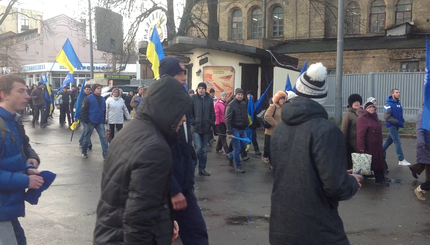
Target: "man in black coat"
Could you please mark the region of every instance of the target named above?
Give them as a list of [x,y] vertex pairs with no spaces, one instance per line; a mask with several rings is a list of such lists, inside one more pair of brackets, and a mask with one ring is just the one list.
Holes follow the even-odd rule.
[[[193,158],[195,154],[192,144],[192,137],[190,125],[187,121],[184,126],[178,132],[179,137],[178,142],[171,146],[173,165],[173,174],[171,192],[171,199],[174,211],[174,217],[180,226],[179,233],[183,245],[209,245],[208,236],[205,221],[203,217],[194,192],[194,173]],[[171,76],[184,86],[186,79],[185,70],[183,64],[178,59],[171,57],[166,57],[160,61],[160,66],[159,73],[161,77],[166,76]],[[191,107],[186,112],[186,119],[191,118]],[[186,91],[183,87],[179,92]]]
[[296,93],[299,97],[294,98],[291,103],[287,103],[282,107],[281,122],[277,125],[271,138],[271,162],[273,166],[274,181],[271,199],[271,206],[269,240],[272,245],[300,244],[313,245],[329,244],[334,245],[350,245],[337,209],[339,201],[350,199],[360,187],[359,175],[347,175],[347,167],[346,148],[343,135],[339,128],[333,123],[329,121],[327,113],[322,105],[327,95],[327,86],[325,82],[326,68],[320,63],[311,65],[308,69],[296,82]]
[[179,128],[185,121],[185,112],[191,105],[190,98],[179,82],[171,77],[167,76],[152,84],[137,111],[136,116],[113,140],[109,148],[102,175],[101,196],[97,209],[97,219],[94,234],[94,244],[130,244],[163,245],[171,244],[173,232],[173,221],[170,198],[170,191],[172,179],[172,157],[170,147],[177,141]]
[[215,116],[214,109],[213,100],[209,93],[206,92],[208,86],[204,83],[198,83],[197,93],[191,97],[193,102],[192,114],[193,118],[191,121],[194,146],[195,150],[197,154],[198,162],[199,175],[206,176],[211,176],[206,170],[207,156],[207,152],[208,144],[211,132],[211,128],[215,125]]

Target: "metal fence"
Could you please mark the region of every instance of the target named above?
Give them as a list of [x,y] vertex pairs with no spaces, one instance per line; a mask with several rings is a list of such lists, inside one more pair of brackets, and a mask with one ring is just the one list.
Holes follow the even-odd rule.
[[[402,104],[404,116],[405,120],[411,122],[415,121],[419,109],[423,102],[423,90],[425,73],[421,72],[408,73],[399,72],[395,73],[380,73],[358,74],[351,74],[343,75],[342,86],[342,101],[343,111],[345,111],[348,101],[348,97],[352,94],[356,93],[361,95],[364,103],[368,97],[376,97],[378,104],[378,114],[380,119],[383,120],[383,107],[388,96],[393,88],[399,89],[401,94],[400,100]],[[334,117],[335,105],[335,87],[336,75],[328,75],[326,80],[329,90],[327,99],[324,105],[330,117]]]

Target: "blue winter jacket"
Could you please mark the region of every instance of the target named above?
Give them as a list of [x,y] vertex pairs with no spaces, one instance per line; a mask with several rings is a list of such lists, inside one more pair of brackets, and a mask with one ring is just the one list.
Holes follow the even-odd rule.
[[81,119],[84,123],[103,124],[104,124],[105,120],[105,113],[106,105],[105,100],[103,97],[94,95],[95,94],[91,94],[84,98],[81,111]]
[[[25,216],[24,199],[25,191],[29,184],[29,178],[26,173],[28,168],[35,168],[31,165],[26,163],[26,157],[21,153],[24,146],[24,133],[22,127],[15,120],[15,114],[12,114],[0,106],[0,116],[4,121],[6,126],[9,130],[4,140],[2,139],[0,134],[0,156],[0,221],[8,221],[15,218]],[[15,143],[11,141],[11,133],[14,135]]]
[[385,125],[388,129],[388,127],[392,127],[394,126],[399,128],[403,128],[404,124],[403,113],[403,109],[399,99],[397,100],[393,99],[391,95],[387,97],[385,106],[384,107],[384,113]]

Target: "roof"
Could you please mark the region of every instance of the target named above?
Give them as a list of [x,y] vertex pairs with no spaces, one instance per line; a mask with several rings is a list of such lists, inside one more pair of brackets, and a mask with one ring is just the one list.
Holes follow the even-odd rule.
[[[344,38],[344,51],[365,50],[388,49],[411,49],[420,48],[425,49],[425,35],[416,35],[418,36],[402,37],[387,37],[383,36],[375,37],[364,37]],[[331,39],[313,40],[293,41],[284,43],[272,49],[273,52],[280,54],[308,53],[323,52],[331,52],[337,50],[337,39],[333,38]]]
[[[264,59],[264,58],[271,59],[272,57],[271,53],[267,52],[266,50],[250,46],[234,43],[222,41],[200,38],[179,36],[168,42],[167,47],[163,47],[164,52],[170,54],[185,54],[190,52],[194,49],[199,48],[217,50],[224,51],[230,53],[234,53],[242,55],[253,58]],[[273,54],[278,61],[283,64],[292,66],[297,67],[298,63],[298,59],[293,57],[276,54]],[[140,48],[139,51],[140,53],[145,54],[147,48]]]

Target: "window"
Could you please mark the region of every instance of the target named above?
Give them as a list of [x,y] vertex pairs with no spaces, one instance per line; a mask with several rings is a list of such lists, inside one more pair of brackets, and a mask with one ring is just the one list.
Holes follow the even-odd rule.
[[28,30],[29,30],[29,21],[28,17],[24,16],[23,16],[21,20],[21,31]]
[[371,3],[370,17],[370,32],[372,33],[376,33],[383,32],[385,27],[385,21],[386,17],[385,8],[386,8],[385,4],[383,0],[376,0]]
[[417,62],[403,62],[405,63],[401,63],[401,66],[400,71],[403,72],[418,72],[419,70],[419,63]]
[[272,37],[282,37],[283,35],[283,23],[284,19],[283,10],[281,7],[275,7],[272,13]]
[[232,39],[242,39],[242,12],[239,10],[235,10],[232,15],[232,31],[231,35]]
[[251,20],[252,18],[252,23],[251,27],[252,29],[251,34],[252,32],[252,38],[262,38],[263,36],[263,14],[261,10],[257,8],[252,11]]
[[345,30],[346,34],[359,34],[360,32],[360,19],[361,17],[359,4],[357,2],[353,1],[348,4],[346,9],[345,24]]
[[399,25],[407,22],[411,22],[412,20],[412,5],[411,0],[399,0],[396,7],[396,25]]

